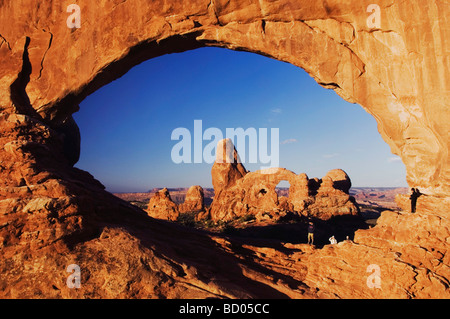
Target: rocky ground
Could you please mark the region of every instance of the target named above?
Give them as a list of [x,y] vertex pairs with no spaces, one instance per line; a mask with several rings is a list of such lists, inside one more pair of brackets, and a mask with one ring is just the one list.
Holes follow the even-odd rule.
[[[81,29],[67,28],[67,6],[55,1],[25,0],[21,1],[2,1],[0,7],[0,206],[0,298],[375,298],[450,298],[450,223],[449,219],[450,185],[448,126],[449,58],[449,27],[450,6],[444,1],[379,1],[379,26],[371,26],[367,5],[357,1],[213,1],[205,0],[152,2],[146,1],[77,1],[82,12]],[[78,128],[72,117],[85,97],[123,75],[135,65],[161,55],[195,49],[206,45],[257,53],[304,68],[321,86],[333,90],[347,101],[359,104],[376,119],[381,136],[406,166],[408,186],[418,188],[427,195],[419,198],[416,214],[408,213],[408,196],[396,195],[400,211],[383,211],[373,228],[355,230],[353,239],[321,247],[313,247],[300,242],[302,237],[265,243],[241,237],[209,232],[149,217],[146,212],[110,194],[89,174],[73,167],[79,158],[81,141]],[[67,266],[75,263],[81,267],[81,290],[67,287]],[[334,181],[329,175],[324,184],[324,193]]]
[[[176,222],[182,225],[212,232],[240,238],[251,241],[259,240],[265,242],[281,243],[281,242],[297,244],[307,242],[307,219],[291,215],[277,222],[267,221],[258,221],[251,215],[243,216],[228,222],[199,221],[195,219],[197,213],[185,213],[180,216]],[[316,246],[321,247],[329,243],[329,239],[333,234],[339,243],[348,237],[353,240],[355,231],[359,229],[367,229],[376,225],[377,220],[383,211],[400,209],[395,201],[395,195],[408,192],[408,188],[352,187],[349,193],[356,197],[360,211],[358,216],[347,216],[337,217],[329,221],[322,221],[317,218]],[[115,193],[114,195],[131,203],[143,209],[147,208],[150,197],[163,188],[154,188],[148,192],[138,193]],[[184,202],[188,188],[170,188],[170,195],[175,203],[180,204]],[[213,201],[214,189],[210,188],[204,188],[204,198],[206,207]],[[284,186],[276,189],[279,196],[288,196],[290,190]]]

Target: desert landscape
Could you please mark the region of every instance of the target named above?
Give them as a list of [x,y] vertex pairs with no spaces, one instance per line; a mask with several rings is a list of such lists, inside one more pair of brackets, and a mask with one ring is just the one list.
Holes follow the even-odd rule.
[[[76,1],[76,6],[57,1],[0,1],[0,299],[270,299],[450,299],[450,162],[449,158],[450,26],[450,5],[442,0],[379,1],[373,12],[362,1],[236,1]],[[351,179],[344,170],[332,166],[324,176],[315,177],[280,167],[250,171],[238,161],[236,149],[230,161],[215,161],[211,166],[212,189],[195,185],[189,188],[157,188],[145,193],[112,194],[91,174],[74,166],[80,159],[81,136],[73,115],[88,96],[117,79],[142,62],[167,54],[197,49],[203,47],[217,47],[258,54],[303,68],[321,87],[333,90],[346,101],[357,104],[375,118],[379,134],[405,165],[408,188],[352,188]],[[411,213],[410,188],[418,188],[423,195],[417,198],[417,212]],[[275,189],[280,181],[289,181],[289,189]],[[314,244],[308,244],[308,233],[314,233]],[[330,243],[333,234],[338,243]],[[224,138],[218,149],[227,143]]]
[[[364,221],[369,225],[375,226],[376,221],[383,211],[391,210],[396,212],[400,209],[395,201],[396,194],[408,194],[409,188],[399,187],[352,187],[348,193],[355,198],[359,210],[359,214]],[[112,194],[142,209],[147,209],[150,200],[156,192],[163,190],[165,188],[154,188],[146,192],[120,193],[114,193]],[[184,203],[189,188],[169,188],[168,191],[173,202],[178,205]],[[204,196],[204,204],[206,208],[210,206],[213,200],[214,192],[214,188],[203,188]],[[180,222],[191,226],[202,227],[202,224],[196,225],[195,215],[186,214],[185,220],[181,219]],[[286,196],[289,192],[289,188],[281,187],[276,189],[278,196]],[[257,221],[255,219],[251,219],[251,225]],[[245,224],[250,224],[248,221],[241,221]]]
[[[311,219],[320,225],[320,235],[317,235],[316,244],[320,243],[320,247],[329,243],[329,237],[334,236],[338,241],[353,240],[355,231],[359,229],[366,229],[376,225],[377,220],[383,211],[400,211],[395,201],[396,195],[409,193],[407,188],[352,188],[350,179],[344,171],[337,169],[331,170],[323,179],[315,178],[309,179],[305,173],[299,175],[281,168],[272,171],[270,176],[256,171],[252,177],[242,164],[224,164],[216,162],[212,167],[213,188],[203,188],[198,185],[187,188],[155,188],[145,193],[118,193],[114,195],[146,211],[150,217],[176,222],[182,225],[228,236],[249,238],[265,242],[272,240],[276,245],[284,242],[293,243],[306,243],[307,224]],[[282,178],[292,182],[292,187],[275,187]],[[246,192],[240,202],[241,208],[236,203],[236,199],[242,191]],[[248,174],[250,182],[246,187],[243,177]],[[224,147],[226,140],[219,142],[219,147]],[[234,148],[234,159],[239,157]],[[230,180],[229,176],[236,176]],[[219,194],[216,198],[215,191]]]
[[[363,214],[366,207],[368,212],[375,210],[399,210],[398,204],[395,201],[396,195],[409,193],[409,189],[404,187],[351,187],[349,193],[350,195],[354,197]],[[146,192],[118,193],[113,193],[114,195],[143,209],[147,209],[149,200],[157,192],[163,189],[163,187],[159,188],[154,188]],[[174,203],[179,204],[183,203],[189,188],[169,188],[170,195]],[[214,188],[203,188],[205,205],[209,206],[212,202],[214,195]],[[289,193],[289,188],[281,187],[276,189],[277,194],[280,196],[287,196]]]

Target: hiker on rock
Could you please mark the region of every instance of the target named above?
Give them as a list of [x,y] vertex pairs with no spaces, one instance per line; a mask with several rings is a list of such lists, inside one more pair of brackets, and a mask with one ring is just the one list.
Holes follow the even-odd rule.
[[410,201],[411,199],[411,213],[415,213],[416,209],[417,199],[422,195],[424,195],[416,188],[411,188]]
[[314,240],[314,236],[315,226],[313,222],[311,221],[310,220],[308,227],[308,244],[312,245]]
[[335,239],[334,235],[329,238],[330,244],[337,244],[337,240]]

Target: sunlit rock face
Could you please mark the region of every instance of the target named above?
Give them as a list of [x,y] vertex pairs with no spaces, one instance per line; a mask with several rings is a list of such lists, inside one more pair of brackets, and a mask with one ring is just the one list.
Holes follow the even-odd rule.
[[[215,195],[210,210],[210,216],[213,221],[229,221],[235,218],[250,215],[255,216],[258,220],[267,218],[276,221],[290,213],[311,218],[316,218],[327,220],[334,216],[349,215],[354,215],[358,213],[358,209],[353,198],[349,194],[351,183],[350,179],[344,171],[339,169],[330,170],[321,180],[308,179],[307,175],[303,173],[298,175],[284,168],[275,167],[253,172],[248,172],[239,160],[239,155],[230,139],[224,139],[219,142],[217,146],[218,151],[211,172]],[[279,196],[276,191],[276,187],[282,181],[287,181],[289,185],[289,196]]]
[[173,221],[177,220],[179,213],[178,205],[173,202],[170,196],[170,194],[167,188],[164,188],[154,194],[150,200],[148,205],[147,210],[148,215],[155,218]]
[[[448,148],[450,72],[449,47],[449,5],[442,1],[378,1],[379,14],[373,18],[362,1],[351,1],[236,1],[79,1],[81,28],[68,28],[67,2],[24,0],[0,2],[0,146],[0,297],[8,297],[256,297],[306,296],[351,297],[448,297],[448,260],[450,172]],[[353,242],[317,251],[299,246],[292,251],[304,251],[303,258],[271,250],[252,258],[272,258],[275,264],[284,265],[272,271],[303,285],[295,291],[291,283],[275,285],[245,258],[234,257],[222,252],[233,247],[224,240],[192,233],[153,219],[104,191],[104,187],[88,173],[73,168],[79,157],[80,139],[78,129],[71,116],[86,96],[124,74],[138,63],[163,54],[195,49],[203,46],[215,46],[261,54],[304,68],[321,86],[333,89],[347,101],[358,103],[377,120],[379,133],[406,165],[408,185],[420,189],[425,195],[419,198],[417,214],[383,214],[378,225],[370,230],[358,231]],[[74,262],[80,265],[85,289],[71,289],[66,286],[66,267]],[[366,266],[377,263],[381,268],[381,289],[368,287]],[[194,251],[189,257],[182,251]]]

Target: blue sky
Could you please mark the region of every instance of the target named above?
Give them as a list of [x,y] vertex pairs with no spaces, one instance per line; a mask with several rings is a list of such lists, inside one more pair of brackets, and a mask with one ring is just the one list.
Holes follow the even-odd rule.
[[[378,133],[375,119],[356,104],[347,103],[333,91],[322,88],[303,70],[292,65],[254,54],[217,48],[203,48],[187,52],[162,56],[145,62],[133,68],[121,78],[102,88],[84,100],[74,117],[81,130],[81,157],[76,167],[89,171],[112,192],[136,192],[147,191],[154,187],[188,187],[192,185],[212,186],[210,173],[212,164],[175,164],[171,157],[172,148],[179,142],[171,139],[172,131],[182,126],[194,132],[194,120],[202,120],[203,130],[214,126],[225,133],[226,128],[270,128],[279,128],[279,165],[298,173],[305,173],[310,177],[323,177],[330,169],[343,168],[351,178],[353,186],[406,186],[406,174],[404,165],[397,156],[391,154],[390,149]],[[259,169],[263,163],[244,164],[251,171]]]

